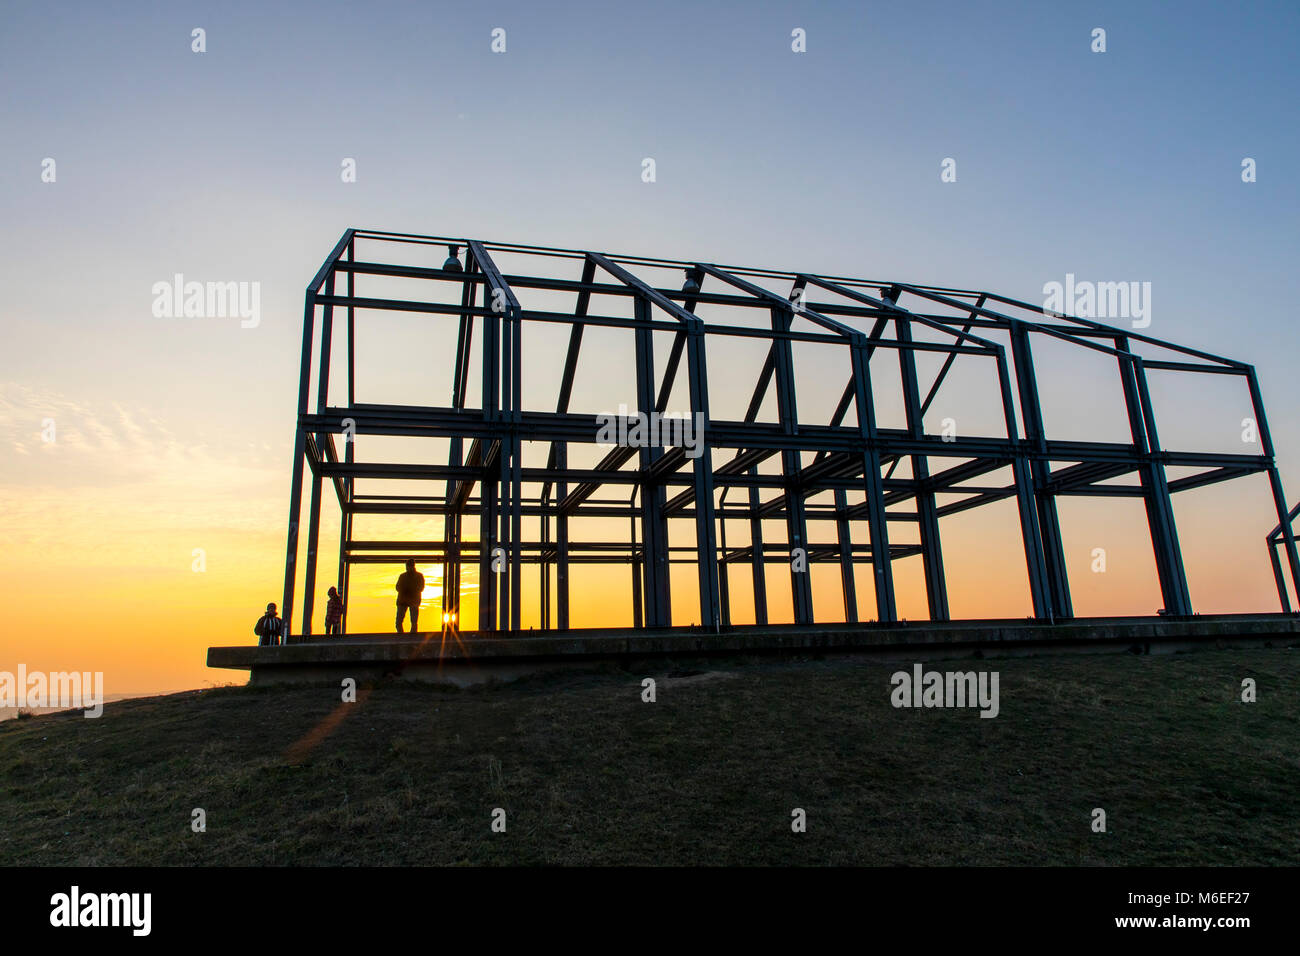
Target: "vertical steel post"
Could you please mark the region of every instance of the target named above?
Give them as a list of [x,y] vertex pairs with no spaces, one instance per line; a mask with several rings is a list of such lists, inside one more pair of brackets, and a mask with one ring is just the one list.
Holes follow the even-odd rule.
[[644,551],[638,552],[637,539],[637,521],[634,515],[630,520],[630,540],[633,598],[633,627],[638,628],[643,628],[645,617],[643,580],[645,576],[643,555]]
[[1270,541],[1268,545],[1268,551],[1283,612],[1287,614],[1292,613],[1292,607],[1276,544]]
[[1010,335],[1027,448],[1032,445],[1033,452],[1029,465],[1037,513],[1037,526],[1046,577],[1049,604],[1046,609],[1048,618],[1068,618],[1073,616],[1063,544],[1055,498],[1049,487],[1050,477],[1050,464],[1046,457],[1046,438],[1028,331],[1023,323],[1016,321],[1011,324]]
[[[557,559],[556,563],[557,625],[559,629],[566,630],[570,628],[569,617],[569,551],[568,516],[561,508],[556,509],[556,529]],[[562,471],[568,469],[567,442],[560,442],[555,446],[556,454],[556,467]],[[556,501],[563,503],[568,493],[568,481],[561,477],[556,484]]]
[[[510,540],[514,503],[512,499],[512,482],[513,436],[502,434],[496,482],[499,489],[497,509],[498,522],[497,545],[502,551],[499,562],[500,571],[495,573],[498,603],[497,610],[497,625],[500,630],[511,630],[511,581],[513,574],[513,566],[511,561]],[[508,344],[509,333],[507,328],[504,337],[504,344]]]
[[296,426],[286,553],[286,562],[283,595],[281,610],[283,622],[283,642],[288,643],[291,626],[296,578],[298,535],[307,436],[302,421],[308,410],[312,345],[314,335],[315,285],[305,293],[303,337],[300,371],[300,383],[298,408],[299,422]]
[[893,578],[878,438],[866,338],[860,334],[853,338],[850,346],[855,394],[854,398],[862,449],[864,480],[871,546],[871,553],[878,622],[893,622],[897,620],[897,609]]
[[321,487],[322,479],[314,470],[311,479],[311,490],[309,510],[309,524],[307,546],[307,558],[305,574],[303,614],[301,638],[305,641],[311,639],[316,580],[317,548],[319,533],[321,502]]
[[[340,599],[343,603],[343,614],[340,620],[339,634],[347,634],[346,626],[349,598],[349,588],[350,564],[348,560],[351,541],[352,512],[350,510],[352,479],[344,478],[345,504],[340,517],[340,550],[336,586]],[[351,444],[349,441],[347,451],[349,464],[351,462]]]
[[[1287,501],[1275,459],[1275,452],[1255,370],[1253,366],[1247,368],[1245,375],[1247,380],[1258,435],[1260,439],[1262,451],[1269,461],[1268,471],[1270,487],[1279,521],[1281,539],[1293,585],[1300,601],[1300,556],[1297,552],[1297,546]],[[1291,608],[1284,584],[1280,588],[1280,600],[1284,611],[1289,613]]]
[[857,610],[856,587],[852,549],[850,522],[848,518],[847,493],[845,489],[837,488],[834,493],[837,537],[839,552],[845,623],[856,623],[858,619]]
[[[916,486],[916,502],[924,572],[930,618],[936,621],[947,621],[950,617],[935,494],[929,483],[928,456],[914,453],[911,457],[913,476]],[[895,318],[897,340],[904,345],[898,349],[898,354],[908,428],[910,437],[919,441],[925,436],[914,349],[909,347],[912,340],[910,320],[903,316]]]
[[1192,614],[1192,606],[1178,540],[1170,492],[1164,467],[1159,457],[1161,450],[1144,368],[1141,358],[1134,355],[1127,363],[1135,387],[1146,435],[1146,455],[1140,471],[1153,547],[1166,612],[1183,617]]
[[492,479],[490,469],[485,468],[480,481],[480,539],[479,572],[480,581],[478,629],[484,633],[496,630],[495,602],[498,575],[493,569],[493,552],[496,547],[497,510],[496,481]]
[[715,510],[712,456],[709,441],[709,403],[703,323],[697,319],[687,331],[687,353],[693,436],[698,443],[699,456],[695,458],[693,474],[696,521],[696,537],[701,624],[706,630],[717,631],[722,619],[720,609],[720,580],[715,525]]
[[540,629],[545,630],[550,629],[551,611],[551,596],[550,579],[551,575],[550,536],[549,494],[543,494],[540,503],[539,525],[540,529],[540,542],[538,563],[539,573],[539,589]]
[[[460,629],[460,591],[464,554],[461,544],[463,539],[463,508],[457,507],[447,513],[444,520],[445,540],[456,547],[445,550],[443,565],[443,598],[444,612],[454,615],[452,623]],[[475,306],[477,295],[477,283],[466,281],[462,287],[462,311],[460,315],[452,392],[452,408],[464,411],[466,390],[468,385],[470,350],[472,341],[474,317],[470,310]],[[449,465],[464,466],[463,436],[455,435],[450,438],[448,456]],[[452,503],[453,495],[459,495],[462,483],[468,480],[449,480],[446,485],[448,504]],[[476,266],[471,253],[466,256],[466,275],[473,275]]]
[[[343,613],[340,621],[339,634],[347,634],[347,616],[350,603],[349,596],[350,563],[348,559],[351,546],[352,516],[351,505],[354,492],[354,478],[344,476],[343,481],[345,504],[342,510],[340,526],[340,550],[337,589],[343,604]],[[347,405],[350,411],[355,405],[355,324],[354,307],[349,305],[346,310],[347,320]],[[349,435],[345,435],[344,446],[344,456],[346,464],[353,464],[355,460],[355,430]],[[350,269],[347,274],[347,294],[350,300],[355,294],[355,273]],[[355,262],[355,240],[350,240],[347,247],[347,261]]]
[[[307,640],[311,639],[315,596],[317,563],[320,529],[321,489],[322,480],[317,470],[313,468],[310,501],[302,633],[302,639]],[[318,415],[324,415],[327,408],[331,367],[332,347],[333,305],[327,304],[322,308],[321,345],[319,361],[316,410]],[[315,445],[319,463],[326,460],[327,439],[325,434],[315,434]],[[325,281],[325,294],[333,297],[335,285],[335,271],[331,269]]]
[[1009,369],[1004,350],[999,346],[996,356],[1000,392],[1007,438],[1013,454],[1011,462],[1026,564],[1027,575],[1034,617],[1040,619],[1050,619],[1053,615],[1050,590],[1047,581],[1047,568],[1039,526],[1027,447],[1019,438]]
[[522,319],[518,310],[512,306],[506,320],[512,327],[511,346],[509,352],[511,390],[509,403],[511,435],[510,481],[510,587],[509,620],[511,630],[517,632],[521,629],[522,590],[522,515],[523,503],[522,480],[522,441],[521,432],[522,410]]
[[[495,631],[497,626],[496,596],[499,585],[499,575],[494,569],[494,552],[498,544],[498,508],[501,462],[508,454],[507,442],[499,436],[496,443],[498,473],[493,475],[489,450],[490,440],[485,440],[483,457],[485,466],[480,481],[480,611],[479,630],[485,632]],[[489,311],[483,315],[482,380],[482,409],[485,422],[494,423],[498,420],[498,406],[500,395],[500,320],[497,313]]]
[[[802,463],[799,451],[786,448],[781,454],[790,558],[793,612],[795,623],[803,625],[814,623],[810,567],[807,561],[808,544],[806,511],[800,474]],[[791,339],[779,335],[791,328],[794,312],[785,308],[772,308],[771,313],[772,328],[778,335],[773,341],[774,373],[781,428],[786,436],[796,436],[798,432],[798,419]],[[804,571],[794,569],[793,551],[800,548],[805,554]]]
[[729,575],[727,558],[726,523],[725,518],[719,518],[718,525],[719,536],[718,575],[720,622],[723,627],[731,626],[730,606]]
[[[755,611],[755,624],[766,625],[768,621],[766,590],[766,577],[762,522],[760,515],[761,500],[760,489],[757,484],[751,484],[748,489],[748,497],[750,517],[751,565]],[[757,465],[749,469],[749,476],[756,480],[759,474]]]
[[[672,624],[668,576],[668,545],[663,510],[665,499],[663,487],[650,474],[653,465],[662,455],[662,449],[654,440],[640,448],[643,559],[644,591],[647,627],[664,627]],[[633,297],[637,326],[635,344],[637,371],[638,413],[648,415],[655,406],[655,384],[653,366],[653,337],[648,324],[650,320],[650,303],[642,294]]]

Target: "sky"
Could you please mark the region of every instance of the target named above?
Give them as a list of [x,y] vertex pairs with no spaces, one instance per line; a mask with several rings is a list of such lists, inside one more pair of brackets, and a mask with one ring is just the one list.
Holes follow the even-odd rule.
[[[1288,495],[1300,495],[1300,400],[1289,297],[1298,240],[1296,6],[1290,3],[675,3],[225,3],[47,4],[6,2],[0,38],[0,670],[103,670],[108,694],[158,692],[242,679],[204,666],[207,645],[251,642],[252,621],[281,588],[304,288],[346,227],[383,229],[985,289],[1041,303],[1046,283],[1077,279],[1151,283],[1151,334],[1256,365]],[[1275,524],[1265,480],[1257,476],[1181,495],[1174,502],[1195,606],[1204,612],[1277,609],[1262,536]],[[1150,613],[1160,601],[1140,502],[1072,499],[1061,506],[1071,580],[1079,613]],[[979,616],[1027,614],[1014,507],[943,525],[955,614]],[[1239,440],[1241,397],[1199,382],[1155,390],[1166,446],[1230,448]],[[1045,353],[1039,363],[1050,428],[1087,433],[1116,394],[1113,371]],[[261,320],[157,318],[152,286],[179,273],[193,280],[259,283]],[[352,622],[388,627],[392,587],[385,569],[361,580],[352,598]],[[900,614],[925,616],[916,559],[898,566]],[[377,382],[390,372],[419,376],[420,359],[377,353],[366,368]],[[592,599],[574,611],[583,624],[626,612]],[[1090,572],[1094,546],[1107,547],[1110,570]],[[839,600],[814,579],[820,608]],[[1244,159],[1254,160],[1255,182],[1242,182]],[[505,52],[492,51],[494,29],[504,30]]]

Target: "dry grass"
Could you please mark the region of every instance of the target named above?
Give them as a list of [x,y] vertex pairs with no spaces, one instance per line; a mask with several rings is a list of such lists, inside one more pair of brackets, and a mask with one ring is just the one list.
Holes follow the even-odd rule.
[[[895,710],[889,704],[889,675],[902,666],[867,662],[802,661],[709,666],[719,677],[665,679],[667,669],[547,679],[467,691],[384,682],[354,705],[340,705],[338,688],[219,689],[109,704],[100,720],[56,714],[0,723],[0,864],[208,864],[263,865],[366,864],[984,864],[1300,864],[1299,653],[1275,648],[1169,656],[1056,657],[925,665],[932,669],[993,668],[1001,673],[1001,715],[988,721],[973,711]],[[1241,678],[1258,680],[1259,703],[1239,702]],[[657,703],[641,702],[643,676],[659,678]],[[1090,811],[1105,808],[1109,833],[1090,832]],[[189,823],[195,806],[207,813],[207,833],[193,834]],[[807,810],[807,833],[790,832],[794,807]],[[507,810],[507,833],[490,832],[492,810]]]

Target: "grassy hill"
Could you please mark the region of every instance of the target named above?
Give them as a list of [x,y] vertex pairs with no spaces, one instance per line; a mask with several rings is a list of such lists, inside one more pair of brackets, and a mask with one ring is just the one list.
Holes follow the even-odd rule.
[[[999,671],[1001,714],[982,720],[976,710],[896,709],[890,705],[890,674],[906,666],[861,660],[728,663],[700,673],[651,670],[550,678],[464,691],[390,682],[362,689],[358,703],[341,705],[338,687],[226,688],[109,704],[99,720],[66,713],[5,721],[0,733],[0,864],[51,864],[920,864],[1300,864],[1300,651],[1278,648],[1161,656],[1047,657],[926,664],[926,669]],[[1258,703],[1239,701],[1244,677],[1258,681]],[[641,702],[644,676],[658,679],[657,703]],[[1092,808],[1106,809],[1108,833],[1090,831]],[[791,832],[791,810],[807,811],[807,833]],[[207,832],[191,832],[192,809],[206,810]],[[506,833],[490,832],[492,811],[506,810]]]

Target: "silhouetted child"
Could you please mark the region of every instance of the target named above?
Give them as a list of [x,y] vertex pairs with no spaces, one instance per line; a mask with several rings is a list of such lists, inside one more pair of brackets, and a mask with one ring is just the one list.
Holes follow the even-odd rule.
[[326,636],[338,636],[340,632],[343,609],[343,602],[335,587],[330,587],[328,591],[328,598],[325,622],[325,628]]
[[276,603],[268,603],[266,613],[255,623],[254,632],[259,638],[258,646],[273,646],[279,643],[282,632],[283,621],[277,615]]

